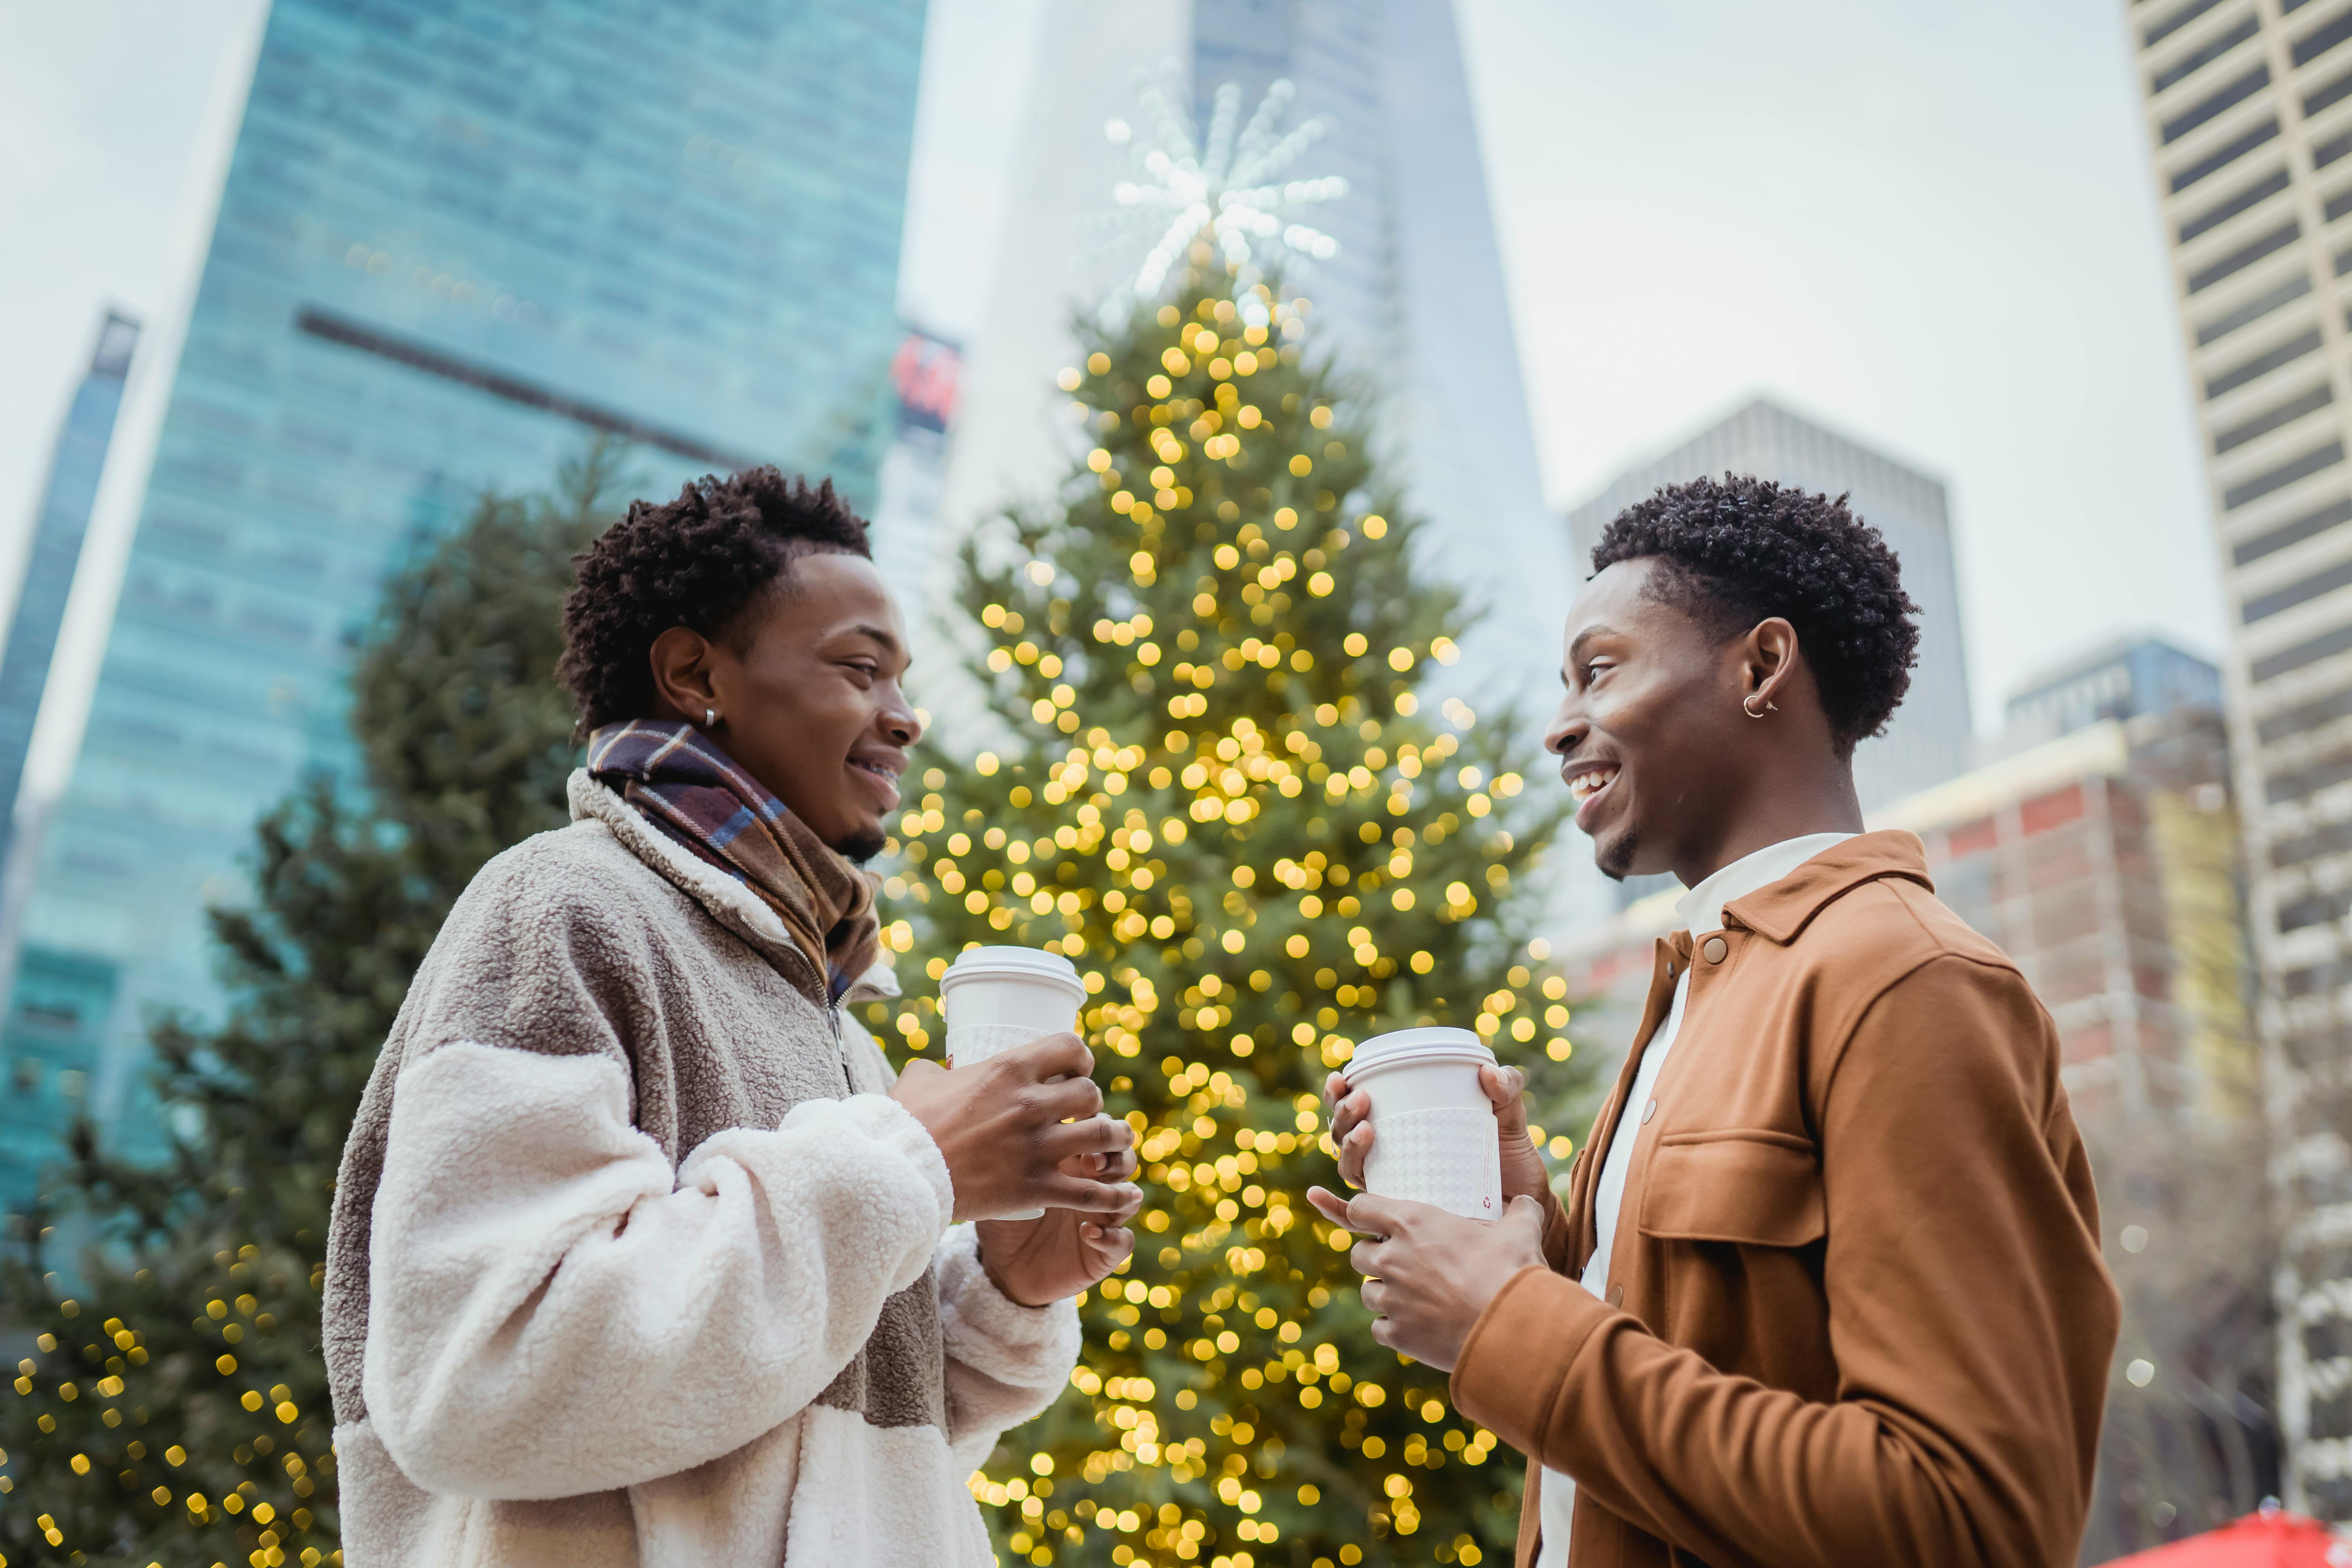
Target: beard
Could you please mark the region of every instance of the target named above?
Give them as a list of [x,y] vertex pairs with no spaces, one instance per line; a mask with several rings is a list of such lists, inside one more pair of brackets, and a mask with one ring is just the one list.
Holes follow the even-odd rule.
[[830,847],[854,865],[862,867],[883,851],[887,842],[887,835],[879,824],[855,833]]
[[1622,882],[1631,873],[1640,847],[1638,835],[1630,826],[1615,837],[1596,842],[1594,848],[1596,866],[1610,880]]

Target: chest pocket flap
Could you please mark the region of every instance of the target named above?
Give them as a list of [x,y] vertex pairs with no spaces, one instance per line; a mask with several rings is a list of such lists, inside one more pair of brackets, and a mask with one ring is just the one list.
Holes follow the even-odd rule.
[[1815,1150],[1809,1141],[1779,1132],[1757,1130],[1675,1134],[1663,1139],[1650,1159],[1639,1217],[1641,1231],[1657,1237],[1796,1248],[1820,1239],[1825,1233],[1824,1205]]

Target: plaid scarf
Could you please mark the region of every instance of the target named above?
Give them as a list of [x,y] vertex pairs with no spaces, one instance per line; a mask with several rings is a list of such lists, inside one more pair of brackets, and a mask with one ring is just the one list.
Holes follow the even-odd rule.
[[803,953],[825,965],[827,1002],[835,1002],[879,958],[880,945],[873,885],[862,872],[820,840],[816,834],[689,723],[634,721],[600,728],[590,738],[586,765],[593,775],[618,792],[656,828],[703,860],[733,877],[774,910]]

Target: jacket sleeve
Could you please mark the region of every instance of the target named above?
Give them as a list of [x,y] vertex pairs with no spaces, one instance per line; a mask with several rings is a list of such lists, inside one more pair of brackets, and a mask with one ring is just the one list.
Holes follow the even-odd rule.
[[884,1300],[928,1270],[953,1209],[948,1170],[929,1133],[896,1102],[874,1093],[797,1105],[775,1130],[733,1129],[710,1137],[675,1173],[658,1145],[631,1123],[626,1075],[609,1055],[562,1056],[461,1041],[435,1049],[400,1074],[373,1224],[364,1396],[388,1453],[413,1481],[436,1494],[515,1500],[556,1499],[646,1482],[730,1453],[799,1412],[845,1366],[876,1327]]
[[2119,1305],[2101,1260],[2089,1171],[2057,1078],[2057,1047],[2044,1013],[2013,970],[1945,955],[1894,984],[1865,1011],[1830,1074],[1818,1132],[1826,1226],[1823,1283],[1839,1395],[1823,1404],[1721,1373],[1551,1271],[1529,1268],[1508,1283],[1475,1325],[1453,1377],[1457,1406],[1549,1467],[1570,1474],[1608,1511],[1710,1563],[1788,1568],[1827,1563],[2061,1565],[2075,1560]]
[[953,1461],[961,1469],[979,1468],[1004,1430],[1027,1421],[1049,1406],[1066,1385],[1081,1349],[1080,1321],[1075,1299],[1034,1308],[1020,1305],[999,1290],[981,1263],[976,1228],[966,1223],[951,1228],[939,1248],[938,1286],[945,1346],[949,1438]]
[[[981,1468],[1003,1432],[1044,1412],[1065,1388],[1081,1351],[1081,1330],[1075,1299],[1030,1309],[1013,1300],[997,1289],[981,1260],[977,1230],[969,1223],[951,1227],[938,1247],[935,1275],[944,1341],[948,1432],[952,1462],[966,1469]],[[854,1079],[859,1085],[889,1089],[898,1078],[878,1041],[862,1029],[852,1042]]]

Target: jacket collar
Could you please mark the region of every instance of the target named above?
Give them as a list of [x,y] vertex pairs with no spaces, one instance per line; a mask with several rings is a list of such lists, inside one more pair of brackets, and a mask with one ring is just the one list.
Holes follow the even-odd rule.
[[1932,893],[1935,887],[1927,870],[1924,844],[1916,835],[1905,830],[1885,830],[1862,834],[1819,854],[1785,877],[1724,906],[1726,923],[1741,925],[1780,944],[1792,941],[1822,909],[1853,889],[1872,881],[1889,878],[1913,880]]

